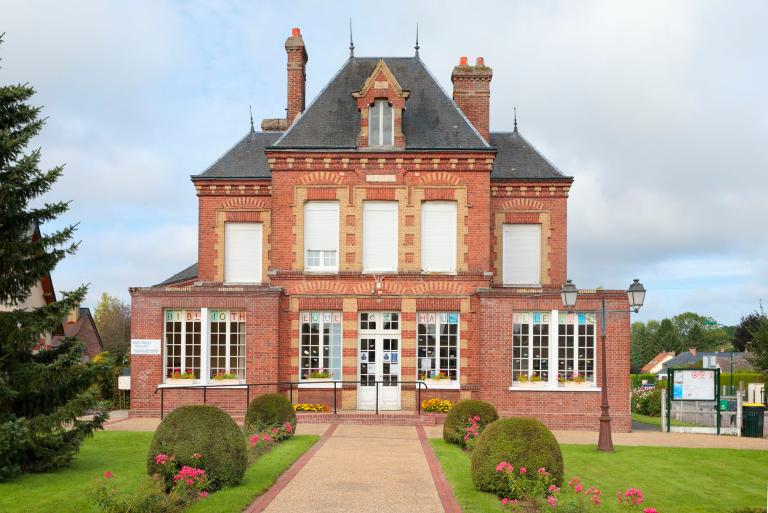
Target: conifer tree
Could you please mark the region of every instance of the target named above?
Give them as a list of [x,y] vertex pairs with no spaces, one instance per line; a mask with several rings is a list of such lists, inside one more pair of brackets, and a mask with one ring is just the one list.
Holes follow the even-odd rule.
[[[0,480],[21,472],[42,472],[66,465],[78,450],[83,439],[102,426],[107,415],[97,402],[92,386],[95,375],[95,367],[81,363],[82,343],[68,337],[52,349],[35,351],[38,341],[54,332],[70,311],[84,299],[86,286],[81,287],[42,307],[24,308],[23,304],[31,289],[67,255],[76,252],[77,244],[72,242],[75,226],[70,226],[37,237],[37,228],[56,219],[68,210],[68,202],[40,203],[39,198],[49,190],[63,172],[61,165],[45,171],[39,169],[41,150],[27,151],[27,147],[43,126],[44,120],[39,117],[41,109],[28,103],[35,90],[26,84],[0,86],[0,306],[0,387]],[[93,412],[92,418],[83,421],[82,416]]]

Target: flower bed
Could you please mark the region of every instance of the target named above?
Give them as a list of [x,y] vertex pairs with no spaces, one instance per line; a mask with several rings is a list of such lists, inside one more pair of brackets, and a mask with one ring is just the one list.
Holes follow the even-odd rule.
[[294,431],[291,423],[285,422],[282,426],[269,429],[263,432],[252,434],[249,438],[250,445],[254,455],[257,457],[262,455],[270,450],[277,444],[293,436]]
[[329,408],[327,405],[318,403],[298,403],[293,406],[296,412],[315,412],[319,413],[328,412]]
[[450,401],[445,399],[435,398],[424,400],[421,402],[421,406],[422,412],[429,413],[447,413],[453,407],[454,403]]

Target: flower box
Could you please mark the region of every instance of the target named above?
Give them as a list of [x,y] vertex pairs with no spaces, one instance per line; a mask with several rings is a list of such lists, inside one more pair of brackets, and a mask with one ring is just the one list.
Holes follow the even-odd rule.
[[195,384],[196,379],[190,378],[167,378],[166,384],[180,386],[187,385],[191,385]]
[[568,381],[561,384],[566,388],[577,388],[575,389],[591,388],[595,385],[590,381],[576,382],[578,381]]
[[241,380],[237,378],[233,378],[235,379],[212,379],[210,383],[212,385],[232,385],[241,384]]
[[549,382],[541,380],[543,381],[518,381],[514,382],[514,387],[521,388],[545,388]]

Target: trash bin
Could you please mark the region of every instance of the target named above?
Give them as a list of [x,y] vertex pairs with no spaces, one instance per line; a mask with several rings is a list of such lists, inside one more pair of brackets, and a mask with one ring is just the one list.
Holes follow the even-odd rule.
[[763,438],[764,420],[766,406],[761,403],[746,403],[742,405],[743,416],[742,431],[742,436],[748,437],[759,438]]

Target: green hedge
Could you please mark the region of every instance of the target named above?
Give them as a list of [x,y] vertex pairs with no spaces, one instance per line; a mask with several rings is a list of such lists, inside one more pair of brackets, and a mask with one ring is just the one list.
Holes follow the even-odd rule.
[[[756,372],[733,372],[733,382],[736,387],[739,382],[750,383],[765,383],[766,381],[765,377],[761,374]],[[652,384],[657,381],[655,374],[630,374],[630,380],[631,386],[635,387],[635,383],[641,384],[643,379],[648,380],[648,382]],[[726,372],[721,371],[721,385],[728,385],[730,382],[730,375],[725,368]]]
[[[155,455],[162,453],[174,457],[177,466],[187,465],[205,469],[211,491],[238,484],[242,479],[247,466],[247,444],[243,432],[227,413],[216,407],[205,405],[192,405],[177,408],[165,417],[158,427],[150,445],[147,457],[147,470],[149,475],[163,474],[164,467],[155,463]],[[200,460],[192,457],[195,453],[203,455]]]
[[286,422],[290,423],[294,431],[296,426],[297,420],[295,412],[292,404],[284,395],[276,393],[258,395],[248,406],[244,420],[244,429],[249,433],[261,432],[272,428],[281,426]]
[[464,438],[470,417],[479,416],[481,420],[478,422],[481,431],[489,424],[495,421],[499,418],[496,408],[490,403],[478,400],[460,400],[449,411],[444,422],[443,437],[446,442],[465,446]]

